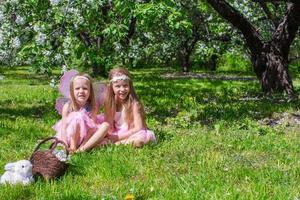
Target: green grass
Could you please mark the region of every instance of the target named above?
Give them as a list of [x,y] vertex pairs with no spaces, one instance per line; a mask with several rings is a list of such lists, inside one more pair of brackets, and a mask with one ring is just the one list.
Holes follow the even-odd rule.
[[[300,101],[290,102],[280,97],[269,98],[263,97],[257,80],[225,80],[161,78],[161,74],[167,73],[167,70],[133,70],[135,88],[145,106],[148,125],[156,134],[159,143],[136,149],[126,146],[111,146],[72,156],[70,169],[61,179],[47,182],[40,180],[29,186],[0,186],[0,199],[122,199],[128,194],[132,194],[136,199],[275,199],[300,199],[300,133],[298,125],[283,124],[272,128],[258,123],[262,119],[268,117],[274,118],[283,113],[298,112]],[[39,140],[55,134],[51,127],[60,117],[54,110],[55,99],[59,95],[56,88],[50,88],[49,78],[28,73],[27,68],[3,69],[1,73],[5,78],[0,81],[0,174],[4,172],[3,166],[8,162],[29,158],[35,146]],[[294,79],[294,86],[299,92],[300,79]],[[224,75],[230,75],[229,71]]]

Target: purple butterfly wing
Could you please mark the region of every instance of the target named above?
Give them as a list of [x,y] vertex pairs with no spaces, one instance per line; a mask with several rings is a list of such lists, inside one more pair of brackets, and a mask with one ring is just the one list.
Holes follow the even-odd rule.
[[61,76],[59,90],[61,94],[68,98],[70,98],[70,82],[72,78],[73,77],[78,74],[79,74],[79,72],[75,70],[71,70],[64,72],[64,73],[62,77]]
[[95,99],[97,108],[98,109],[104,104],[105,96],[107,87],[106,84],[98,82],[94,83],[93,86],[95,95]]
[[61,97],[60,97],[56,99],[55,109],[56,109],[61,116],[62,112],[62,111],[64,104],[68,102],[69,100],[69,98]]
[[60,93],[65,97],[58,97],[56,100],[55,108],[61,116],[62,112],[62,110],[65,103],[69,101],[70,97],[70,84],[71,80],[75,75],[79,74],[79,72],[75,70],[69,70],[65,72],[64,72],[63,76],[60,78],[60,82],[59,89]]

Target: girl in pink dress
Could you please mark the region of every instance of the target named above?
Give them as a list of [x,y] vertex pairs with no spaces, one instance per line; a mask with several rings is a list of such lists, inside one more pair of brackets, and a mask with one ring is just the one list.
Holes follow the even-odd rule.
[[113,143],[118,144],[131,144],[136,147],[140,147],[147,143],[156,141],[154,133],[147,128],[145,121],[145,114],[143,106],[135,92],[133,85],[132,80],[129,73],[127,69],[120,67],[111,70],[109,74],[109,83],[104,104],[105,112],[105,120],[109,125],[109,130],[107,136]]
[[[95,142],[96,141],[100,142],[106,135],[108,130],[109,124],[105,122],[103,116],[97,114],[97,109],[94,92],[93,85],[90,76],[86,74],[79,74],[79,73],[72,76],[69,85],[69,98],[62,107],[61,111],[62,119],[56,123],[56,124],[53,128],[57,131],[56,137],[59,139],[64,141],[68,146],[71,153],[72,153],[78,150],[82,151],[87,150],[93,147]],[[86,148],[87,145],[90,148]]]

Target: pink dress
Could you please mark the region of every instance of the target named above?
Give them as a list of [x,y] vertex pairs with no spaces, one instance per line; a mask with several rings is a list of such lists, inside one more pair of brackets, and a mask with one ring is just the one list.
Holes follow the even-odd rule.
[[[73,111],[68,114],[66,121],[67,125],[66,130],[66,136],[68,145],[70,145],[71,138],[76,132],[76,128],[79,128],[80,135],[79,136],[78,146],[82,143],[85,138],[89,138],[90,137],[95,133],[98,128],[98,125],[104,122],[104,116],[102,115],[97,115],[96,118],[96,122],[90,118],[91,111],[87,111],[91,109],[83,108],[82,108],[78,111]],[[61,140],[63,140],[62,134],[61,129],[62,131],[62,120],[59,120],[53,127],[57,134],[56,133],[55,137]]]
[[[145,128],[142,130],[138,131],[138,132],[131,135],[121,141],[122,144],[127,144],[127,140],[132,139],[141,139],[141,142],[142,140],[144,144],[151,142],[156,142],[156,138],[154,134],[151,130]],[[128,124],[125,122],[124,117],[124,112],[116,112],[114,120],[115,124],[115,131],[109,134],[113,135],[122,136],[122,134],[123,134],[128,131]]]

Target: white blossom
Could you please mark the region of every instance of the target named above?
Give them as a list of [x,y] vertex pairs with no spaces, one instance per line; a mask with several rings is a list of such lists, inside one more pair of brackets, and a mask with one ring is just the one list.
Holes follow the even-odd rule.
[[63,52],[66,56],[67,55],[70,53],[69,50],[65,49],[64,48]]
[[60,7],[60,12],[65,13],[68,11],[68,7]]
[[122,47],[120,43],[116,43],[114,44],[115,46],[115,51],[120,51]]
[[135,58],[135,54],[132,52],[131,51],[128,55],[129,58]]
[[74,14],[72,15],[79,16],[80,14],[80,13],[79,9],[74,8],[70,8],[69,7],[68,12]]
[[45,50],[44,52],[43,50],[43,55],[48,57],[49,56],[51,55],[51,52],[47,50]]
[[16,37],[12,39],[11,43],[13,47],[17,49],[21,47],[21,43],[19,38],[17,37]]
[[22,16],[17,16],[15,21],[18,25],[22,25],[26,23],[25,22],[24,18],[20,17]]
[[4,40],[4,37],[0,31],[0,45],[3,44]]
[[147,39],[152,39],[153,37],[151,32],[145,32],[144,35]]
[[55,79],[51,79],[50,84],[49,85],[53,88],[54,88],[56,84]]
[[0,75],[0,81],[4,80],[4,76],[2,75]]
[[84,18],[81,16],[77,17],[79,18],[79,23],[82,24],[84,23]]
[[168,50],[169,46],[169,44],[165,43],[163,43],[162,48],[164,52]]
[[4,18],[4,16],[3,12],[0,11],[0,22],[2,22]]
[[60,2],[60,0],[50,0],[50,4],[53,6],[55,6],[59,4]]
[[211,14],[207,19],[207,21],[211,21],[213,18],[213,16]]
[[13,4],[17,4],[18,2],[18,0],[10,0],[10,3]]
[[60,61],[62,58],[61,54],[57,53],[54,58],[55,58],[56,61]]
[[62,74],[68,70],[66,65],[62,65],[62,69],[61,72]]
[[76,24],[74,24],[74,30],[78,30],[78,25]]
[[41,29],[39,25],[35,24],[34,23],[33,29],[35,32],[39,32]]
[[44,44],[47,37],[46,34],[39,32],[36,37],[36,40],[37,44],[42,45]]
[[69,45],[72,44],[72,40],[68,35],[67,38],[66,36],[62,45],[64,49],[66,49],[71,46]]
[[5,61],[3,60],[7,59],[7,55],[8,57],[7,53],[8,55],[7,51],[1,50],[0,51],[0,61]]

